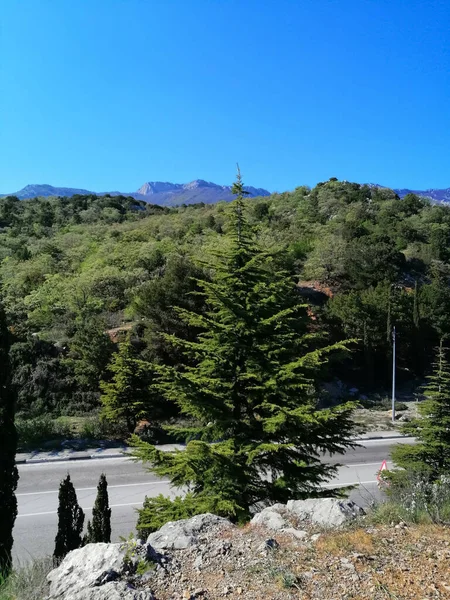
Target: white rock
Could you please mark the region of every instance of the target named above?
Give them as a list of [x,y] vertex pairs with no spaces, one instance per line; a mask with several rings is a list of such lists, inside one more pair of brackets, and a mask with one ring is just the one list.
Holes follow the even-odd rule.
[[[139,591],[134,589],[124,581],[112,581],[99,585],[99,579],[108,572],[114,571],[119,575],[123,572],[126,547],[122,544],[116,544],[97,543],[87,545],[71,552],[66,556],[58,568],[52,570],[48,576],[48,580],[50,584],[50,592],[47,600],[152,600],[154,596],[148,591]],[[149,549],[144,546],[142,549],[146,554]]]
[[205,514],[197,515],[189,519],[166,523],[161,529],[149,535],[147,543],[157,550],[170,549],[185,549],[196,545],[199,537],[207,532],[227,528],[235,527],[229,520],[206,512]]
[[280,531],[290,527],[290,523],[281,515],[279,511],[276,507],[279,506],[286,508],[284,505],[273,505],[275,506],[268,507],[264,509],[253,517],[251,521],[252,525],[262,526],[268,529],[276,531]]
[[332,498],[321,498],[317,499],[297,500],[291,500],[287,502],[287,510],[292,513],[295,517],[301,521],[307,521],[329,527],[337,527],[347,522],[365,514],[363,509],[351,501]]
[[88,544],[82,548],[77,549],[69,553],[64,559],[58,568],[52,570],[48,576],[50,584],[50,598],[63,598],[66,600],[70,598],[69,594],[73,595],[84,588],[92,586],[101,575],[107,571],[112,570],[119,572],[122,570],[123,562],[125,551],[121,549],[120,544],[113,544],[100,543],[96,544]]
[[88,588],[74,592],[67,592],[64,596],[50,597],[51,598],[58,598],[58,600],[155,600],[155,597],[149,589],[145,590],[135,590],[125,582],[111,582],[100,587]]

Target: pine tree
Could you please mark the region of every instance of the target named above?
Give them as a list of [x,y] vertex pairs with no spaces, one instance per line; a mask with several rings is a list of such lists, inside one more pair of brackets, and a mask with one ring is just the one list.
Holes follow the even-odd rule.
[[[151,369],[149,363],[139,359],[129,337],[119,345],[119,351],[113,357],[107,369],[113,374],[111,381],[102,381],[100,385],[103,393],[101,399],[103,406],[103,414],[107,420],[115,422],[119,419],[125,419],[129,433],[133,432],[139,419],[148,416],[159,416],[159,407],[157,395],[151,392],[150,388],[151,376]],[[156,400],[153,407],[151,403],[152,399]],[[153,408],[156,414],[150,414]]]
[[82,545],[82,534],[84,522],[84,513],[78,503],[75,489],[70,479],[69,473],[66,478],[61,482],[59,492],[58,523],[58,529],[55,541],[54,560],[58,563],[71,551],[78,548]]
[[100,542],[111,543],[111,509],[109,508],[109,504],[106,475],[102,474],[97,487],[97,495],[93,509],[92,523],[89,520],[87,527],[87,534],[85,537],[85,543],[98,543]]
[[318,410],[315,389],[315,378],[328,353],[345,345],[314,349],[315,337],[311,330],[306,306],[301,304],[292,279],[277,268],[275,257],[258,246],[245,216],[244,189],[239,172],[233,189],[238,198],[232,203],[228,249],[218,257],[212,282],[198,280],[209,308],[205,315],[179,309],[180,316],[189,324],[203,329],[196,343],[170,336],[172,343],[183,349],[186,360],[182,367],[160,367],[161,379],[159,386],[166,398],[178,404],[182,412],[199,423],[197,427],[171,428],[172,433],[191,440],[184,451],[163,452],[134,437],[135,456],[148,463],[158,475],[170,478],[173,485],[186,487],[197,498],[199,509],[227,516],[237,521],[246,521],[254,505],[322,495],[321,485],[335,474],[337,466],[321,463],[320,452],[342,453],[353,444],[348,439],[353,426],[350,420],[351,404],[332,409]]
[[392,452],[392,459],[398,466],[410,471],[422,472],[432,478],[437,478],[441,475],[450,473],[450,366],[446,357],[446,350],[441,342],[436,354],[436,360],[433,366],[433,371],[424,390],[425,400],[418,405],[419,417],[404,425],[402,429],[405,433],[416,437],[417,445],[397,445]]
[[12,377],[10,359],[10,333],[7,327],[5,314],[2,306],[0,304],[0,575],[5,576],[9,573],[12,563],[11,553],[13,542],[12,532],[17,514],[17,502],[15,494],[18,480],[18,472],[15,460],[15,456],[17,448],[17,434],[14,421],[15,415],[16,394],[11,382]]

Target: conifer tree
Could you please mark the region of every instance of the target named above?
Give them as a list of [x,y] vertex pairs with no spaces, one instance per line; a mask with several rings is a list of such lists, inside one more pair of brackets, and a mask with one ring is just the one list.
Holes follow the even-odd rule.
[[200,424],[194,428],[171,428],[172,433],[191,440],[184,451],[162,452],[153,446],[134,438],[135,456],[145,462],[160,476],[169,477],[173,485],[186,487],[197,500],[200,511],[209,510],[241,522],[247,520],[252,507],[269,502],[284,502],[289,499],[323,495],[320,486],[336,473],[336,465],[321,463],[321,452],[342,453],[353,444],[349,440],[352,424],[350,418],[352,405],[319,411],[315,386],[318,369],[333,349],[344,349],[344,344],[319,349],[311,328],[306,306],[300,302],[293,280],[277,268],[274,256],[259,247],[245,216],[244,189],[239,172],[232,190],[238,197],[232,204],[227,250],[216,256],[212,281],[197,281],[209,307],[205,315],[179,309],[184,322],[203,330],[195,343],[168,336],[172,343],[183,350],[186,360],[184,366],[160,368],[161,379],[159,386],[166,398],[178,404],[182,412]]
[[84,513],[78,503],[75,489],[68,474],[66,478],[61,482],[59,492],[58,523],[58,529],[55,541],[54,559],[56,563],[61,562],[68,552],[78,548],[82,545],[82,534],[84,522]]
[[17,502],[15,494],[18,480],[18,472],[15,460],[15,456],[17,448],[17,434],[14,421],[15,413],[16,395],[11,381],[12,377],[10,359],[10,333],[7,327],[5,314],[2,306],[0,304],[0,575],[5,576],[9,573],[12,563],[11,553],[13,542],[12,532],[17,514]]
[[87,534],[85,537],[85,543],[98,543],[100,542],[111,543],[111,510],[109,507],[109,502],[106,476],[101,474],[97,489],[97,495],[93,509],[92,522],[89,520],[87,527]]
[[422,472],[432,478],[437,478],[441,475],[450,473],[450,366],[446,357],[447,350],[441,343],[437,351],[432,373],[424,390],[425,400],[418,405],[419,416],[403,426],[404,433],[414,436],[417,440],[417,445],[397,445],[392,452],[393,461],[399,466],[409,471],[415,471]]
[[107,420],[114,422],[120,419],[125,419],[129,433],[133,432],[138,420],[148,415],[152,411],[151,400],[155,398],[155,411],[158,415],[159,408],[155,393],[150,391],[151,371],[149,363],[139,359],[129,337],[119,345],[119,351],[114,354],[108,368],[112,375],[111,381],[102,381],[100,385],[102,392],[101,400],[103,407],[103,414]]

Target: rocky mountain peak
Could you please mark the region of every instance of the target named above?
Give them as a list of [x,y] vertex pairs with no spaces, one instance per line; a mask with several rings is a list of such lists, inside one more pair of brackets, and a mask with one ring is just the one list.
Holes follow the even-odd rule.
[[143,195],[151,195],[159,193],[163,193],[175,191],[183,187],[179,184],[175,184],[168,182],[146,182],[138,189],[136,193]]

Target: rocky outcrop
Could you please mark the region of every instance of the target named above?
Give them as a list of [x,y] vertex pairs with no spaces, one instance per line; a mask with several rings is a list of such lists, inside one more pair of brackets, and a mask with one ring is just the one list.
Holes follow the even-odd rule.
[[337,498],[317,498],[319,499],[296,500],[288,501],[286,507],[288,512],[299,520],[326,527],[338,527],[346,523],[364,515],[365,511],[352,501],[336,499]]
[[295,500],[288,501],[286,505],[282,504],[276,504],[266,508],[253,517],[251,524],[261,526],[273,531],[279,531],[292,534],[299,538],[307,537],[303,530],[296,529],[295,525],[300,522],[327,527],[338,527],[365,514],[363,509],[353,502],[334,498],[317,498],[319,499]]
[[154,595],[149,584],[155,580],[159,581],[180,575],[180,566],[174,554],[160,552],[160,550],[195,550],[199,556],[198,563],[202,562],[202,548],[207,549],[213,555],[212,542],[225,531],[236,529],[229,520],[207,513],[183,520],[167,523],[159,531],[150,534],[147,543],[132,539],[119,544],[89,544],[68,554],[59,566],[49,574],[50,592],[47,600],[154,600]]
[[[314,534],[314,525],[336,528],[363,513],[362,509],[352,502],[329,498],[321,499],[294,501],[265,508],[253,517],[251,526],[243,529],[235,526],[228,520],[209,513],[166,524],[159,530],[149,535],[146,542],[131,539],[121,544],[89,544],[68,554],[59,567],[49,574],[50,592],[47,600],[154,600],[164,598],[188,599],[193,600],[214,597],[201,586],[193,586],[193,580],[207,583],[210,592],[219,571],[219,577],[224,585],[220,596],[238,595],[253,600],[257,596],[244,595],[240,584],[233,588],[227,583],[225,567],[235,574],[244,573],[247,569],[263,573],[273,570],[274,552],[285,546],[295,549],[310,547],[317,541],[319,534]],[[170,587],[174,596],[160,593]],[[283,534],[277,542],[276,533]],[[298,528],[300,522],[305,530]]]
[[206,513],[188,519],[167,523],[159,530],[149,535],[147,543],[157,550],[162,550],[167,549],[174,550],[186,549],[198,544],[200,538],[203,533],[232,528],[233,526],[230,521],[212,514]]
[[145,593],[136,589],[130,581],[125,580],[135,573],[139,562],[153,561],[157,558],[157,554],[149,544],[142,545],[135,542],[120,544],[108,544],[104,543],[88,544],[82,548],[70,552],[58,567],[49,573],[50,592],[47,600],[152,600],[153,596],[149,594],[149,589]]
[[251,521],[252,525],[258,525],[274,531],[280,531],[291,527],[289,521],[285,518],[286,512],[286,505],[280,504],[276,504],[266,508],[255,515]]

